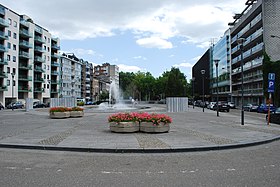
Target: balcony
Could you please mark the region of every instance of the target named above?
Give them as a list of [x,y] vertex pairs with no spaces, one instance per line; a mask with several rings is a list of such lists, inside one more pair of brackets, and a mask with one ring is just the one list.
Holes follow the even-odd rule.
[[18,86],[18,92],[32,92],[32,88],[28,86]]
[[39,66],[35,66],[34,71],[36,72],[40,72],[44,73],[45,71],[42,69],[43,68]]
[[42,53],[46,51],[46,50],[41,47],[37,46],[35,46],[34,51]]
[[57,71],[51,71],[51,75],[59,75],[59,72]]
[[60,81],[54,80],[52,80],[51,83],[52,85],[56,85],[60,83]]
[[32,38],[33,37],[32,33],[30,33],[28,32],[30,31],[23,29],[19,31],[19,35],[24,38]]
[[34,92],[40,93],[45,92],[45,89],[43,88],[34,88]]
[[40,26],[35,26],[35,31],[38,33],[42,34],[43,32],[42,28],[38,27]]
[[0,13],[1,15],[5,15],[5,8],[1,7],[0,8]]
[[24,27],[29,27],[29,22],[21,18],[20,20],[20,24],[26,26]]
[[0,71],[0,78],[7,78],[8,77],[7,73],[3,71],[4,72]]
[[33,44],[28,43],[30,42],[24,41],[20,41],[19,44],[19,46],[26,49],[34,47],[31,45]]
[[3,27],[8,27],[9,25],[8,21],[2,18],[0,18],[0,26]]
[[54,89],[53,90],[52,88],[51,93],[58,93],[58,90]]
[[0,44],[0,52],[7,52],[8,50],[4,45]]
[[32,70],[32,65],[21,64],[20,62],[19,67],[19,69]]
[[42,44],[46,42],[42,37],[36,36],[35,35],[34,40],[36,43],[41,43]]
[[20,51],[19,53],[19,57],[22,58],[24,58],[29,59],[30,57],[29,53],[28,53],[24,51]]
[[0,38],[6,40],[8,39],[8,37],[4,32],[0,31]]
[[32,81],[32,76],[26,76],[20,75],[18,78],[19,81]]
[[7,91],[7,89],[8,91],[7,86],[3,85],[4,86],[0,86],[0,91]]
[[35,56],[34,61],[35,62],[45,63],[47,61],[41,57],[37,56]]
[[53,58],[59,58],[60,56],[58,54],[52,53],[51,56]]
[[60,67],[60,64],[56,62],[52,61],[54,62],[51,62],[51,66],[58,67]]
[[0,65],[8,65],[8,63],[7,59],[4,59],[0,58]]
[[[243,92],[244,96],[258,96],[263,95],[263,89],[261,88],[257,88],[253,89],[245,89]],[[235,90],[237,91],[232,91],[232,96],[240,96],[242,95],[242,91],[240,90]]]
[[35,77],[34,80],[34,82],[41,82],[42,83],[46,81],[42,78],[40,77],[39,77]]
[[56,45],[52,45],[51,48],[53,49],[60,50],[60,46]]

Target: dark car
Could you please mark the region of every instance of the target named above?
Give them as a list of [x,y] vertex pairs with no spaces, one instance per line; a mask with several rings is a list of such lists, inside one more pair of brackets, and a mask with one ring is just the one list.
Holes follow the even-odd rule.
[[40,101],[37,102],[34,102],[33,104],[33,108],[46,108],[47,106],[48,105]]
[[[273,123],[280,124],[280,107],[278,108],[276,108],[276,110],[270,114],[270,122]],[[266,115],[266,121],[268,119],[268,115]]]
[[252,111],[257,112],[259,105],[255,104],[247,103],[249,104],[247,104],[244,106],[243,107],[244,111],[247,111],[252,112],[254,112]]
[[7,108],[9,109],[13,109],[24,108],[24,103],[23,105],[22,101],[16,101],[18,102],[13,102],[8,105]]
[[269,104],[262,104],[258,107],[257,112],[260,113],[267,113],[270,108],[270,112],[274,112],[276,109],[275,105],[274,107],[273,104],[267,105]]
[[[218,102],[219,111],[225,111],[229,112],[230,110],[230,108],[227,102]],[[213,107],[213,110],[217,110],[217,103],[215,103]]]

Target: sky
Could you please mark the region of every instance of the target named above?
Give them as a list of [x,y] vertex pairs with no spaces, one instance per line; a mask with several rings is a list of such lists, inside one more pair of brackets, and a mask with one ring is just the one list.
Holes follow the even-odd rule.
[[32,18],[34,22],[46,29],[55,37],[59,37],[61,42],[61,52],[73,53],[78,57],[90,62],[95,65],[107,62],[113,65],[119,65],[120,71],[129,72],[149,72],[155,77],[161,76],[163,72],[170,71],[172,67],[178,68],[187,76],[187,80],[192,78],[191,71],[192,67],[208,48],[211,41],[218,41],[228,28],[228,23],[233,21],[232,15],[242,12],[245,7],[246,0],[78,0],[49,0],[45,1],[37,0],[0,0],[1,4],[18,13],[27,15]]

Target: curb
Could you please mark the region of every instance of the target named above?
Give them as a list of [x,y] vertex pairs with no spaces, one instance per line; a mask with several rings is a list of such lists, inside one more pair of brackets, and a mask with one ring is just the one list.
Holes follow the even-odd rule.
[[0,148],[4,148],[23,149],[44,150],[57,151],[81,152],[85,152],[106,153],[173,153],[188,152],[192,152],[222,150],[241,148],[259,145],[269,143],[275,141],[280,140],[280,136],[276,136],[276,137],[259,141],[250,142],[237,144],[232,144],[213,146],[192,147],[186,148],[155,149],[124,149],[96,148],[92,148],[64,147],[50,146],[30,145],[26,145],[4,144],[0,144]]

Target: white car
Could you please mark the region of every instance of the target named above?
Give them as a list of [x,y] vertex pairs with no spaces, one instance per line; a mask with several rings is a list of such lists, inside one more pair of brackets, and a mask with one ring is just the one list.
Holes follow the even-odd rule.
[[207,108],[211,110],[213,110],[213,108],[216,103],[217,102],[210,102],[208,106],[207,104]]

